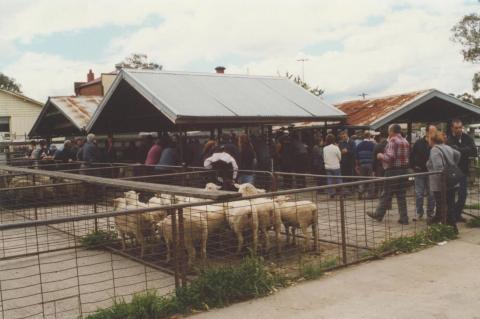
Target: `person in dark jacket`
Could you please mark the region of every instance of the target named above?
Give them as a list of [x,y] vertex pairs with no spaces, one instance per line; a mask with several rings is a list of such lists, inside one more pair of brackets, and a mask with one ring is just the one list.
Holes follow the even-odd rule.
[[[420,173],[427,172],[427,162],[430,156],[430,152],[431,148],[429,144],[429,137],[435,136],[437,129],[434,125],[427,125],[426,130],[426,135],[422,138],[418,139],[414,144],[410,156],[410,164],[415,173]],[[429,176],[427,175],[415,176],[415,181],[416,211],[417,218],[420,219],[424,216],[424,197],[427,196],[427,219],[433,218],[435,206],[435,198],[429,187]]]
[[[295,154],[295,160],[294,171],[300,174],[304,174],[308,171],[309,167],[309,155],[307,147],[305,143],[301,140],[297,134],[295,134],[292,139],[293,144],[295,151],[294,156]],[[305,176],[297,175],[295,178],[297,188],[305,188],[306,184],[306,180]]]
[[347,131],[341,131],[338,145],[341,151],[342,156],[341,163],[341,168],[342,176],[354,176],[355,160],[355,144],[353,140],[349,138]]
[[63,147],[58,149],[57,150],[54,155],[54,160],[59,161],[65,162],[70,162],[74,160],[76,155],[76,154],[72,152],[72,142],[69,140],[65,140]]
[[[279,138],[279,147],[278,154],[280,170],[283,172],[292,173],[295,167],[295,148],[292,139],[289,135],[285,135]],[[293,179],[291,175],[284,175],[283,181],[283,185],[285,189],[291,189],[293,186]]]
[[446,143],[456,150],[460,152],[461,155],[460,160],[458,165],[464,174],[464,177],[461,179],[459,187],[457,190],[457,200],[455,203],[455,215],[458,222],[465,222],[465,219],[461,216],[464,208],[467,197],[467,193],[469,169],[469,163],[470,157],[477,157],[477,149],[474,140],[467,134],[463,133],[463,125],[462,121],[458,119],[453,119],[451,125],[451,134]]
[[[247,135],[243,134],[239,136],[238,146],[239,152],[239,161],[238,165],[240,170],[245,170],[250,171],[255,169],[256,154],[252,145]],[[254,184],[254,174],[251,172],[241,172],[239,178],[239,183],[249,183]]]
[[[369,177],[373,175],[373,155],[375,147],[375,142],[372,140],[370,131],[366,131],[363,135],[363,140],[357,145],[355,153],[356,160],[358,171],[359,176]],[[359,190],[359,198],[363,198],[365,194],[365,188],[367,188],[366,193],[366,198],[371,199],[373,195],[373,191],[374,184],[371,183],[366,185],[364,184],[360,185]]]
[[86,164],[88,166],[95,162],[99,162],[99,153],[98,148],[95,142],[95,135],[91,133],[87,135],[87,141],[83,146],[81,150],[81,157]]
[[[324,144],[325,144],[324,140],[322,136],[321,136],[316,139],[315,144],[312,149],[312,163],[313,173],[319,175],[326,175],[325,169],[325,165],[323,155]],[[325,179],[321,177],[315,179],[317,179],[317,186],[320,186],[325,185]]]

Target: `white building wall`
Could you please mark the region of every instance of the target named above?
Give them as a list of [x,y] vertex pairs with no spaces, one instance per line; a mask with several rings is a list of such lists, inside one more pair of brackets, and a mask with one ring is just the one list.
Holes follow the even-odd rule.
[[42,107],[32,102],[10,94],[0,91],[0,117],[10,117],[10,133],[19,137],[29,133],[42,108]]

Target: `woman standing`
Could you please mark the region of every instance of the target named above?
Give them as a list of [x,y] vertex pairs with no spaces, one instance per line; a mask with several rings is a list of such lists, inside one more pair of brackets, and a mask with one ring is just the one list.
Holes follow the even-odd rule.
[[[255,169],[255,162],[256,158],[254,149],[247,135],[245,134],[240,135],[238,140],[239,156],[239,170],[248,170],[250,171]],[[239,180],[239,184],[248,183],[254,184],[254,176],[252,172],[244,172],[240,174]]]
[[[341,172],[340,163],[342,157],[341,152],[339,148],[335,143],[335,138],[333,134],[328,134],[326,138],[326,145],[323,150],[324,166],[325,166],[326,174],[328,175],[327,182],[328,185],[332,185],[342,183],[341,177],[335,177],[337,176],[341,176]],[[328,192],[331,198],[333,198],[335,194],[335,190],[333,187],[328,189]]]
[[[442,171],[449,165],[457,165],[460,159],[460,153],[444,143],[445,141],[445,136],[440,130],[431,136],[429,136],[429,142],[431,149],[429,159],[427,162],[427,167],[428,171]],[[443,176],[440,174],[429,175],[430,189],[434,194],[436,205],[436,211],[435,215],[430,222],[441,222],[441,215],[440,208],[443,207],[441,190],[442,188]],[[446,190],[447,218],[447,224],[453,227],[458,234],[454,209],[455,197],[455,187]]]

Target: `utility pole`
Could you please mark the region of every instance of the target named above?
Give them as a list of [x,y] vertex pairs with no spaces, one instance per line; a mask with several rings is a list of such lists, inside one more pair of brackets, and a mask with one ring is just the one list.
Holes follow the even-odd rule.
[[297,61],[302,63],[302,81],[305,82],[304,72],[304,68],[305,62],[309,61],[309,59],[307,58],[300,58],[302,59],[297,59]]

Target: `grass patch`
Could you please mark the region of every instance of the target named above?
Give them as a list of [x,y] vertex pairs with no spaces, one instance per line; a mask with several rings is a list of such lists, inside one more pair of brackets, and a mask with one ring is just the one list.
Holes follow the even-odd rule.
[[319,263],[313,263],[305,264],[300,267],[300,276],[306,279],[307,280],[311,280],[316,279],[320,277],[328,270],[338,265],[338,258],[332,258],[323,261]]
[[480,228],[480,218],[476,217],[474,217],[470,219],[466,222],[466,226],[472,228]]
[[464,207],[465,209],[480,210],[480,203],[477,203],[473,204],[466,204]]
[[89,249],[93,249],[97,248],[103,244],[107,242],[112,241],[117,239],[117,233],[113,231],[104,231],[100,230],[102,231],[93,232],[85,236],[80,239],[80,244],[86,248]]
[[274,291],[277,286],[282,284],[281,278],[268,270],[264,263],[263,259],[255,257],[247,257],[241,264],[233,266],[226,266],[208,269],[201,272],[199,276],[193,280],[184,288],[178,289],[175,295],[161,297],[153,293],[135,295],[129,304],[122,300],[115,302],[110,308],[101,309],[85,318],[87,319],[157,319],[166,318],[179,313],[187,313],[193,310],[201,310],[213,307],[222,307],[234,302],[265,296]]
[[388,252],[400,252],[409,253],[435,244],[447,240],[455,239],[457,236],[452,226],[440,224],[434,224],[414,235],[395,238],[385,241],[380,247],[377,252],[377,254]]

